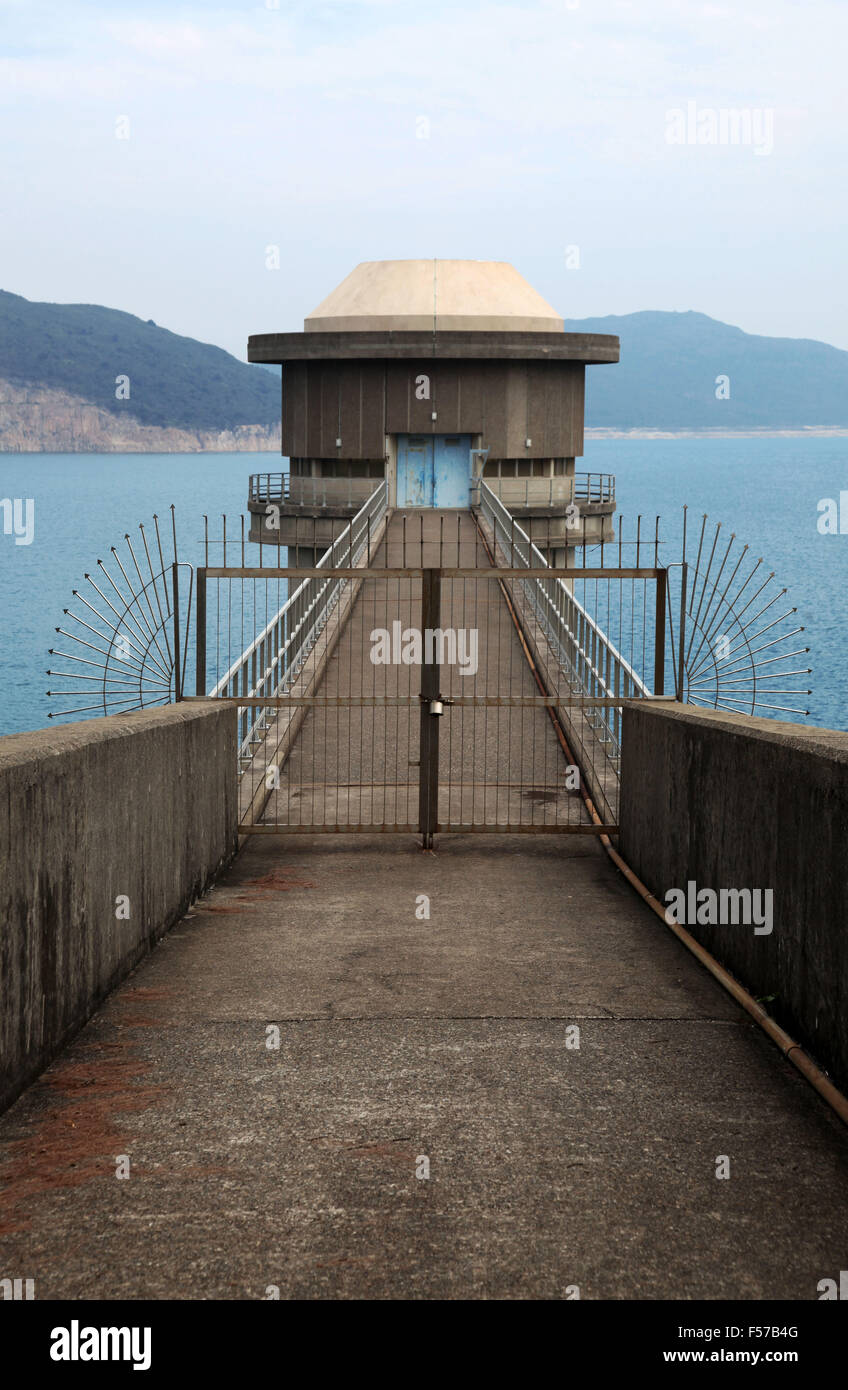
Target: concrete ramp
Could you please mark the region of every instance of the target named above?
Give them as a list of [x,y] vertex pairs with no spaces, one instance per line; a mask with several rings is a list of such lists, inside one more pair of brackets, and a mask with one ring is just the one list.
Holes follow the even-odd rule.
[[[576,1287],[583,1299],[815,1298],[817,1281],[842,1267],[848,1234],[848,1143],[837,1120],[748,1019],[633,895],[596,843],[581,837],[443,837],[436,853],[423,853],[412,836],[253,839],[229,873],[118,990],[64,1054],[0,1121],[0,1245],[3,1267],[35,1277],[38,1298],[263,1299],[272,1286],[285,1298],[561,1298]],[[730,1180],[716,1179],[718,1156],[729,1156]],[[129,1179],[115,1177],[119,1155],[129,1156]]]

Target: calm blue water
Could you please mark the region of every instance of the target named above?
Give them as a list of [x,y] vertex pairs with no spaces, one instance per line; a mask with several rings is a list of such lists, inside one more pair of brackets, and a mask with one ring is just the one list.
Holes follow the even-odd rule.
[[750,546],[749,556],[763,557],[766,572],[773,570],[781,588],[787,586],[786,607],[797,606],[799,623],[807,629],[797,645],[810,645],[809,657],[792,660],[791,667],[811,665],[814,674],[789,683],[812,688],[812,696],[785,700],[785,704],[806,704],[811,711],[808,723],[836,729],[848,729],[848,535],[821,535],[817,528],[819,499],[839,497],[840,489],[848,489],[848,438],[756,438],[748,439],[589,440],[580,468],[617,474],[617,511],[630,523],[637,513],[663,517],[662,533],[671,541],[665,561],[678,559],[683,504],[689,507],[687,551],[692,559],[691,538],[704,512]]
[[[69,643],[53,631],[58,624],[68,625],[61,611],[71,603],[71,589],[78,588],[97,604],[97,598],[82,581],[85,571],[96,573],[97,558],[109,561],[109,547],[115,545],[129,564],[123,536],[128,532],[137,538],[139,521],[152,536],[152,513],[158,513],[161,527],[170,528],[170,504],[175,504],[180,555],[194,564],[203,564],[204,512],[210,516],[210,534],[221,535],[220,513],[230,515],[229,534],[238,536],[238,519],[245,508],[249,473],[281,469],[279,454],[187,455],[0,455],[0,496],[35,499],[34,543],[20,546],[0,531],[0,734],[45,727],[58,703],[45,697],[48,686],[68,688],[69,682],[47,678],[47,667],[68,668],[47,654],[54,644],[67,651]],[[240,564],[240,552],[228,549],[228,562]],[[220,564],[220,548],[209,561]],[[257,563],[248,550],[248,564]]]
[[[230,515],[230,535],[236,535],[250,472],[280,469],[279,455],[6,455],[0,456],[0,496],[35,499],[34,543],[19,546],[0,530],[0,733],[39,728],[48,724],[48,654],[72,590],[128,531],[136,535],[139,521],[149,522],[154,511],[167,522],[170,504],[175,503],[182,556],[197,564],[202,561],[203,516]],[[651,520],[659,511],[667,540],[678,537],[682,505],[688,502],[691,519],[705,512],[738,534],[789,589],[811,648],[811,722],[838,729],[848,728],[848,662],[845,639],[848,614],[848,536],[821,536],[817,529],[817,502],[848,488],[848,439],[774,439],[726,440],[589,440],[580,469],[616,473],[619,512],[630,522],[639,513]]]

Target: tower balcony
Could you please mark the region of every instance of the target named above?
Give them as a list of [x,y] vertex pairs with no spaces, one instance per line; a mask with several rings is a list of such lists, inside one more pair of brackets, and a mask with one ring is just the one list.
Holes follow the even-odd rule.
[[366,463],[357,465],[355,474],[350,470],[343,476],[313,476],[284,472],[269,472],[250,475],[248,505],[250,520],[249,539],[255,543],[313,549],[320,554],[326,549],[372,494],[386,471],[382,459],[377,468]]
[[590,472],[572,472],[562,477],[538,477],[486,476],[485,481],[522,526],[534,543],[544,552],[556,552],[548,555],[549,563],[567,564],[565,548],[611,542],[615,537],[613,517],[616,508],[615,475]]
[[[304,472],[266,472],[249,475],[250,540],[256,543],[323,550],[363,505],[386,472],[383,460],[358,462],[346,469],[344,475],[315,476]],[[595,472],[566,472],[551,476],[516,476],[515,464],[509,472],[506,461],[487,464],[484,479],[541,548],[583,545],[614,539],[613,515],[616,507],[615,475]]]

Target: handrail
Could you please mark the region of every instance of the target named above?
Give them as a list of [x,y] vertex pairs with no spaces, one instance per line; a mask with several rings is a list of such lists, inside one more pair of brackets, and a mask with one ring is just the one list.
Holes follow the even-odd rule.
[[[332,570],[342,565],[355,566],[371,542],[387,509],[388,484],[384,479],[318,561],[316,568],[328,570],[327,576],[311,576],[303,580],[278,611],[237,658],[209,693],[211,699],[222,696],[275,697],[294,679],[323,629],[348,580],[333,577]],[[250,758],[250,747],[256,733],[265,727],[266,712],[259,706],[239,706],[239,754],[242,761]]]
[[254,474],[249,476],[249,500],[254,501],[285,501],[289,494],[288,480],[291,475],[287,472],[280,471]]
[[614,503],[616,492],[616,477],[612,474],[589,472],[576,472],[574,476],[574,500],[579,502],[594,503]]
[[[561,578],[553,576],[546,578],[544,572],[549,566],[544,556],[493,491],[482,479],[476,479],[477,504],[491,526],[495,541],[510,557],[510,567],[525,566],[532,575],[532,585],[520,579],[524,592],[555,651],[564,672],[583,694],[592,697],[638,698],[652,695],[650,689]],[[600,732],[606,753],[617,776],[620,753],[622,705],[609,705],[586,713]]]
[[[337,494],[347,493],[348,504],[352,502],[354,492],[369,480],[344,477],[327,477],[295,476],[293,494],[291,474],[286,471],[255,473],[249,476],[249,501],[254,502],[284,503],[293,499],[299,502],[326,505],[336,500]],[[579,502],[602,504],[615,504],[616,478],[614,474],[594,472],[576,472],[573,477],[573,499]],[[518,492],[523,481],[526,504],[531,500],[540,502],[546,480],[549,506],[559,502],[560,498],[555,496],[555,486],[567,482],[564,476],[552,479],[534,478],[521,479],[504,477],[498,481],[503,491],[503,484],[516,485]]]
[[374,478],[346,476],[330,477],[292,476],[288,473],[279,472],[249,475],[249,503],[259,507],[263,504],[315,507],[359,507],[367,498],[377,484]]

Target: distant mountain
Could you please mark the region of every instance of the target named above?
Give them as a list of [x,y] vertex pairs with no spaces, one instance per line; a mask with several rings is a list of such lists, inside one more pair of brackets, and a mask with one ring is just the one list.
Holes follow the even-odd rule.
[[[565,330],[618,334],[622,343],[620,364],[591,368],[587,374],[586,425],[592,427],[682,429],[801,428],[808,426],[848,427],[848,352],[814,340],[766,337],[749,334],[697,312],[646,311],[627,315],[565,321]],[[717,399],[716,391],[729,389],[729,398]],[[730,382],[717,384],[718,377],[728,377]]]
[[[0,290],[0,451],[108,451],[278,450],[280,439],[280,370],[245,364],[220,348],[178,335],[127,313],[98,306],[37,303]],[[696,312],[649,312],[566,321],[566,331],[616,333],[621,339],[621,363],[588,371],[586,423],[590,428],[663,430],[848,428],[848,353],[817,341],[755,336]]]
[[[102,437],[110,432],[109,416],[114,417],[118,436],[147,438],[156,448],[149,431],[188,432],[189,440],[200,435],[206,442],[188,447],[216,447],[207,441],[218,434],[236,437],[246,431],[259,438],[268,430],[275,437],[263,447],[278,448],[281,409],[279,377],[242,362],[220,348],[175,333],[125,312],[92,305],[65,305],[31,302],[20,296],[0,290],[0,405],[7,428],[16,405],[20,431],[26,432],[26,405],[34,422],[54,407],[64,419],[68,411],[85,416],[85,429],[96,437],[92,447],[103,447]],[[6,438],[7,431],[0,430],[0,448],[17,447]]]

